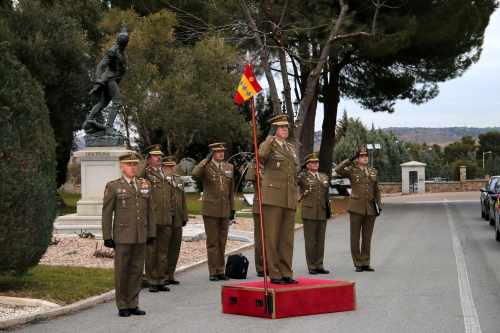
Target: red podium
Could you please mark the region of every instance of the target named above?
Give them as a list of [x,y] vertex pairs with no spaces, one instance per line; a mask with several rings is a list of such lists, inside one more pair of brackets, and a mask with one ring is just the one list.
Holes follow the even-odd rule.
[[268,284],[268,291],[272,296],[273,302],[272,306],[273,314],[266,314],[265,308],[264,287],[264,281],[236,283],[222,286],[222,312],[228,314],[235,314],[274,319],[317,314],[356,310],[356,301],[355,284],[353,281],[339,280],[330,280],[310,278],[297,278],[300,284],[290,284],[280,285]]

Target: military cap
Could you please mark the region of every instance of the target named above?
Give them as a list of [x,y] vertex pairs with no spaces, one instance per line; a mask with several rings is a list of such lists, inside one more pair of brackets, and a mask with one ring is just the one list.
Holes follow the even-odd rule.
[[358,151],[359,155],[368,155],[368,151],[367,151],[366,147],[361,147]]
[[212,143],[214,144],[210,144],[209,147],[211,150],[218,151],[225,150],[225,143]]
[[317,162],[315,161],[319,162],[319,158],[318,153],[314,153],[310,154],[305,157],[305,161],[308,162]]
[[151,155],[162,155],[162,146],[159,144],[155,144],[157,145],[153,145],[147,148],[146,147],[145,153]]
[[167,156],[162,159],[162,163],[165,165],[170,166],[175,166],[176,164],[176,158],[173,156]]
[[285,125],[290,125],[288,121],[288,115],[284,114],[278,116],[276,116],[268,120],[268,122],[272,125],[278,125],[276,126]]
[[126,154],[119,156],[119,159],[121,163],[136,163],[140,161],[141,159],[139,154],[135,153],[130,153]]

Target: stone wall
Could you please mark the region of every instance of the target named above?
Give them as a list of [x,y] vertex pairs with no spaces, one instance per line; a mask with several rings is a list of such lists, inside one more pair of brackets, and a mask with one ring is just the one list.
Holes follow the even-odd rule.
[[[426,193],[451,192],[478,191],[480,187],[484,187],[487,181],[486,179],[482,180],[467,180],[464,182],[445,182],[425,183],[425,187]],[[402,183],[398,182],[388,182],[384,183],[380,183],[381,192],[387,194],[398,193],[402,193]]]

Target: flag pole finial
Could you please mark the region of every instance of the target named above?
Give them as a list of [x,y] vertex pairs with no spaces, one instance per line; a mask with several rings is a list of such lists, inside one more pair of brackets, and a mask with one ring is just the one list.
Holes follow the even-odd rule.
[[246,60],[248,65],[251,65],[250,55],[248,50],[247,49],[246,56]]

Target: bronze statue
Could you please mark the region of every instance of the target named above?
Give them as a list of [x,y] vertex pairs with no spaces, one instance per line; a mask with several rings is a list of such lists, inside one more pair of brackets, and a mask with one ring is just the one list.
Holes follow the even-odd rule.
[[[118,86],[126,71],[126,56],[125,49],[129,41],[128,28],[127,22],[123,19],[123,27],[112,47],[107,50],[105,55],[97,67],[95,83],[90,94],[96,94],[101,96],[101,100],[94,106],[83,124],[83,129],[86,134],[113,136],[124,136],[114,129],[113,125],[119,110],[122,104],[122,100]],[[111,101],[111,105],[108,109],[108,115],[106,125],[101,124],[95,120],[95,117],[107,107]]]

